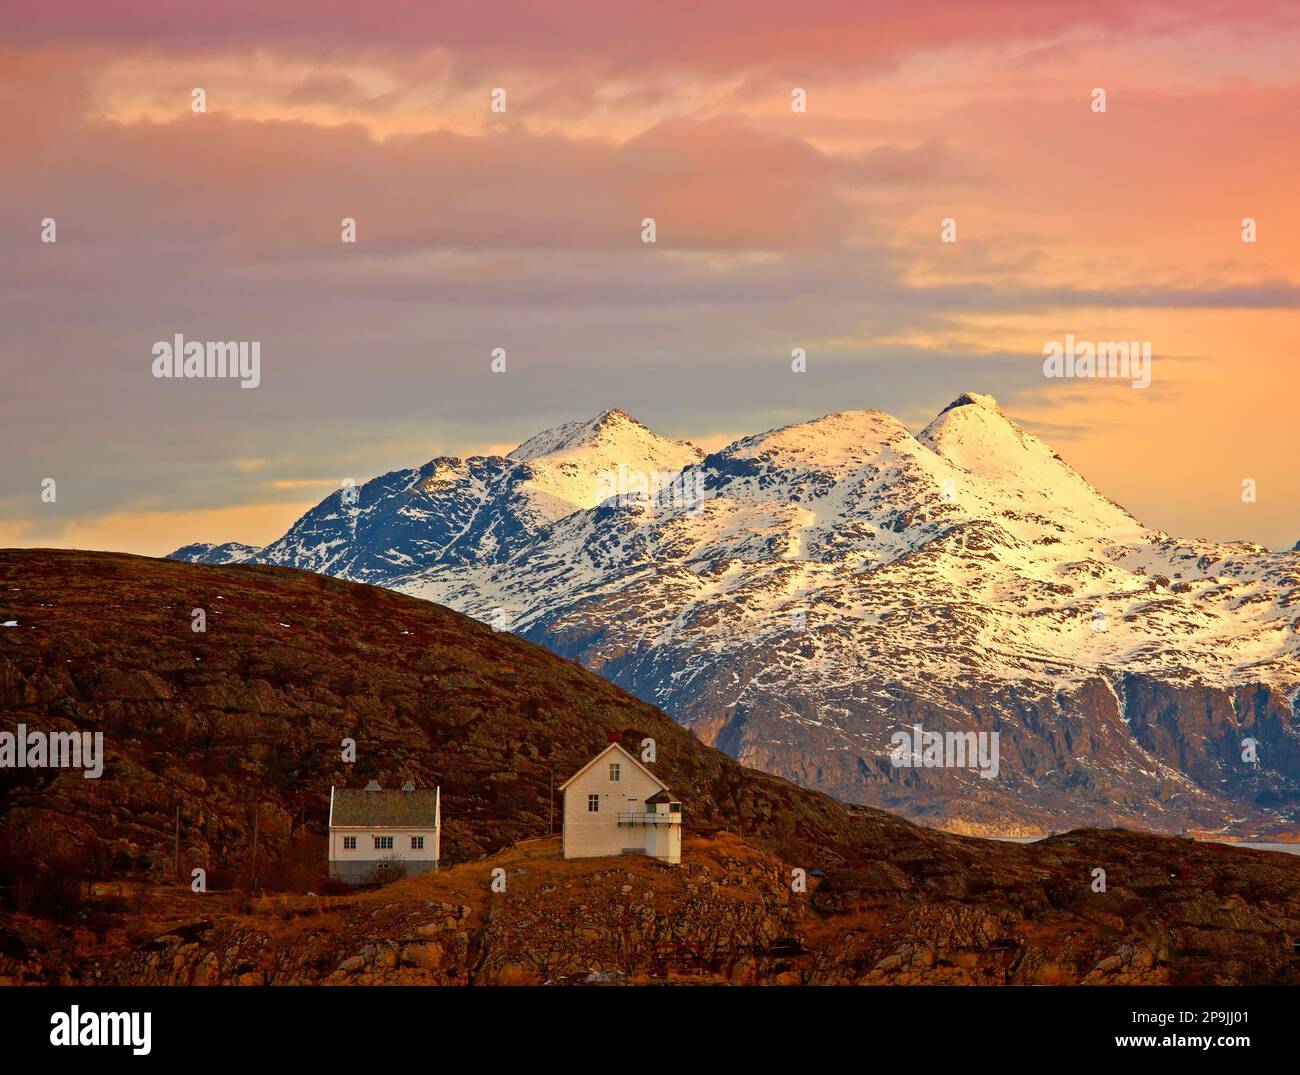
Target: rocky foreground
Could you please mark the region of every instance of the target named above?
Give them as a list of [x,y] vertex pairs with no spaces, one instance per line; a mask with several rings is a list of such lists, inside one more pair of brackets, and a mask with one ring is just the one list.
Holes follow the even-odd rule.
[[[99,894],[133,908],[112,926],[58,928],[23,916],[0,927],[0,984],[413,984],[458,985],[700,983],[761,984],[1226,984],[1263,982],[1300,984],[1300,958],[1291,953],[1291,938],[1300,933],[1296,871],[1289,856],[1218,848],[1116,832],[1080,832],[1053,839],[1041,848],[1003,850],[995,856],[1007,872],[1000,883],[951,873],[928,875],[904,855],[811,879],[807,893],[791,892],[789,864],[731,834],[689,840],[681,868],[634,857],[564,862],[555,839],[530,841],[489,858],[371,891],[339,896],[219,893],[196,895],[176,887],[103,886]],[[1101,895],[1081,881],[1097,860],[1109,863],[1107,892]],[[490,892],[491,871],[506,870],[506,893]]]
[[[1300,982],[1300,858],[1113,830],[1072,832],[1027,846],[933,832],[877,810],[849,805],[742,766],[604,680],[535,646],[423,600],[301,572],[261,566],[203,566],[104,554],[12,550],[0,554],[0,622],[17,624],[0,630],[0,728],[103,731],[106,757],[101,779],[44,769],[0,769],[0,983],[471,983],[697,981],[745,983],[851,983]],[[655,738],[658,771],[685,803],[689,837],[678,869],[634,857],[563,862],[550,829],[550,790],[613,734],[630,746]],[[328,788],[374,779],[443,787],[445,869],[372,891],[330,893],[321,878]],[[210,891],[196,894],[178,881],[203,868]],[[357,740],[357,763],[342,762],[341,738]],[[206,632],[192,631],[194,608],[208,610]],[[506,891],[491,891],[492,869],[505,869]],[[807,875],[807,891],[792,889],[795,869]]]

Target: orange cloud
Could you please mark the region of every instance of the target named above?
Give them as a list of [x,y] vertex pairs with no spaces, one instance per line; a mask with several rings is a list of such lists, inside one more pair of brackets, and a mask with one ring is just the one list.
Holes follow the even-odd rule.
[[0,545],[16,547],[42,547],[53,545],[60,547],[106,551],[130,551],[144,555],[161,556],[197,540],[236,540],[259,546],[280,537],[302,513],[313,505],[313,501],[272,503],[205,510],[156,511],[127,511],[70,520],[56,532],[36,539],[31,526],[0,524]]

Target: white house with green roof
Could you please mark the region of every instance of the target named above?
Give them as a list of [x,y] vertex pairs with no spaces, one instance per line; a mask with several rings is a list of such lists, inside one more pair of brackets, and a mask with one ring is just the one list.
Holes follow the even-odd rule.
[[418,788],[407,782],[400,790],[385,790],[373,779],[364,789],[331,787],[329,822],[329,874],[333,878],[355,883],[419,874],[437,868],[440,856],[440,788]]

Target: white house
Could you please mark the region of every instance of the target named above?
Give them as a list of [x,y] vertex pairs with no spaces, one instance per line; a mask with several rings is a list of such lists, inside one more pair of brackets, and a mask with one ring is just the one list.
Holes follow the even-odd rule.
[[673,865],[681,862],[682,804],[673,798],[666,787],[646,766],[618,743],[611,743],[560,786],[564,796],[562,845],[565,859],[641,853]]
[[384,790],[373,780],[363,789],[331,787],[329,827],[329,873],[331,877],[356,883],[369,880],[385,874],[413,875],[437,868],[440,855],[440,788],[417,789],[408,782],[399,790]]

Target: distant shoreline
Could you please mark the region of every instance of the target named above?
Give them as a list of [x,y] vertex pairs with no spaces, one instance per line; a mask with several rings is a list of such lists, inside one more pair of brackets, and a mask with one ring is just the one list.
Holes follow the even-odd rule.
[[[1300,855],[1300,841],[1293,840],[1231,839],[1225,838],[1215,839],[1203,837],[1191,837],[1195,842],[1216,844],[1233,847],[1242,847],[1255,850],[1261,850]],[[1036,836],[985,836],[976,838],[1023,844],[1037,843],[1053,834],[1048,833]],[[1178,836],[1181,834],[1163,833],[1148,833],[1148,835]]]

